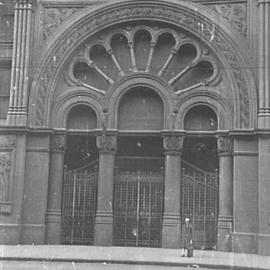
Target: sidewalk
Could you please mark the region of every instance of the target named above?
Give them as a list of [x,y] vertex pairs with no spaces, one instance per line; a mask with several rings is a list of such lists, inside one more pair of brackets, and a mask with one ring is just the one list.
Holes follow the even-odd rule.
[[117,247],[78,246],[70,246],[26,245],[16,246],[0,245],[0,260],[27,261],[41,261],[95,263],[105,262],[107,263],[153,265],[182,266],[205,267],[215,269],[243,269],[270,270],[270,257],[261,256],[249,254],[243,254],[229,253],[214,251],[207,251],[195,250],[192,258],[181,257],[182,250],[170,249],[139,248]]

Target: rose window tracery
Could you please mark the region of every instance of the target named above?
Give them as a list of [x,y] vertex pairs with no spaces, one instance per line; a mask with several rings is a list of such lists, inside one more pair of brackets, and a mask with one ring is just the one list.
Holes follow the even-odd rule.
[[208,50],[195,39],[181,32],[167,28],[160,28],[144,26],[135,26],[106,32],[89,40],[79,53],[73,59],[69,69],[69,76],[72,82],[78,85],[82,85],[94,91],[104,94],[116,82],[125,76],[132,74],[148,73],[163,79],[173,88],[176,94],[205,85],[211,84],[217,76],[217,69],[215,60]]

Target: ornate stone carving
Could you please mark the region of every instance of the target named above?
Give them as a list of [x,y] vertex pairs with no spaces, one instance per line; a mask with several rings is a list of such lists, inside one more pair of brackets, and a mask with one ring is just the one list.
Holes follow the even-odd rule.
[[108,152],[115,152],[117,147],[117,139],[115,135],[112,135],[104,134],[102,135],[97,137],[97,146],[101,151]]
[[218,137],[218,150],[219,154],[231,154],[233,151],[233,142],[232,138],[228,137]]
[[54,135],[51,139],[50,148],[52,152],[64,152],[65,150],[65,136],[63,135]]
[[12,149],[16,147],[16,136],[8,136],[0,135],[0,149]]
[[223,55],[228,64],[228,68],[232,70],[235,80],[235,87],[239,91],[240,109],[240,119],[239,128],[245,128],[249,127],[249,96],[247,88],[247,83],[241,66],[241,62],[235,50],[220,31],[218,27],[214,27],[212,23],[199,16],[187,12],[187,10],[178,10],[172,7],[156,6],[152,4],[145,3],[143,7],[132,2],[132,7],[126,7],[124,6],[120,7],[112,8],[109,13],[106,9],[92,16],[91,20],[86,20],[80,24],[77,28],[72,30],[66,35],[61,38],[57,44],[57,48],[52,51],[51,56],[46,57],[46,61],[42,65],[45,69],[41,71],[37,101],[35,105],[36,111],[35,123],[38,127],[43,124],[45,119],[45,113],[46,99],[48,95],[48,89],[50,89],[55,77],[54,74],[57,74],[57,69],[61,67],[61,63],[70,50],[71,52],[76,44],[80,44],[83,39],[102,28],[119,22],[119,20],[132,19],[142,19],[146,18],[155,20],[156,19],[174,23],[198,34],[205,42],[210,44]]
[[6,202],[10,200],[10,194],[9,190],[10,188],[10,180],[11,164],[11,160],[12,160],[11,156],[11,152],[0,152],[0,203],[2,202]]
[[167,135],[169,136],[164,136],[163,143],[165,151],[170,152],[180,152],[182,151],[184,138],[183,136],[175,135]]
[[43,40],[46,40],[56,29],[56,28],[60,26],[62,22],[68,18],[69,18],[80,10],[81,10],[82,7],[61,7],[59,8],[55,7],[53,8],[45,8],[44,13],[43,26],[44,24],[43,35]]
[[207,6],[219,14],[224,18],[230,22],[243,36],[246,36],[247,32],[247,3],[224,3],[220,3],[210,4],[206,4]]

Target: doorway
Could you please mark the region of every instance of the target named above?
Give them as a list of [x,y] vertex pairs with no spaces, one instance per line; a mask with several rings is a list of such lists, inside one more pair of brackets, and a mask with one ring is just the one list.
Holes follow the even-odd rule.
[[119,138],[118,147],[118,154],[116,160],[114,192],[114,230],[113,241],[115,246],[159,247],[161,246],[162,219],[163,213],[164,172],[163,174],[164,164],[162,141],[160,137],[124,136]]

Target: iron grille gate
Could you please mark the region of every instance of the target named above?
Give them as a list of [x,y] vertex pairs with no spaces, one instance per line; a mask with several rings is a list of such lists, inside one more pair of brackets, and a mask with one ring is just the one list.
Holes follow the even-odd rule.
[[65,169],[64,176],[63,190],[62,207],[61,240],[62,244],[89,245],[93,245],[96,207],[97,181],[98,177],[98,160],[97,160],[81,168],[73,170],[69,170]]
[[118,166],[115,172],[114,199],[114,245],[119,246],[161,247],[162,215],[163,217],[163,200],[164,178],[162,169],[163,167],[163,159],[131,158],[124,157],[126,158],[118,158],[116,163]]
[[182,218],[189,217],[193,225],[193,236],[195,249],[216,249],[217,233],[218,203],[218,173],[208,173],[196,167],[185,161],[183,161],[182,182],[182,205],[181,203]]

